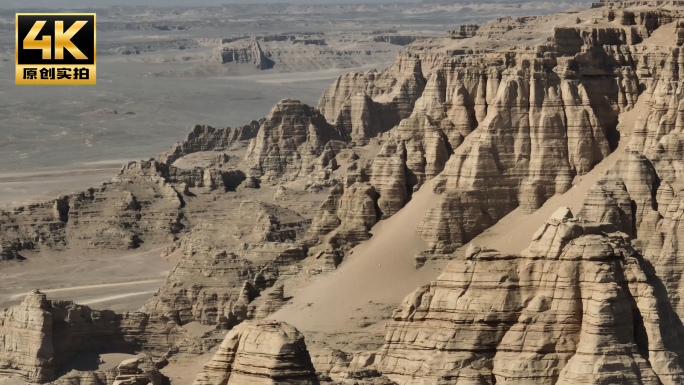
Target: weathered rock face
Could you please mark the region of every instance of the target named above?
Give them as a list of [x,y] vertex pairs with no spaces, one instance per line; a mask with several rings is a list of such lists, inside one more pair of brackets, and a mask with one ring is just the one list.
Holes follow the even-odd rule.
[[280,275],[287,271],[289,266],[307,256],[301,248],[292,247],[288,249],[278,248],[261,250],[257,249],[247,253],[247,257],[239,257],[232,253],[228,254],[224,251],[215,250],[200,252],[184,257],[172,271],[165,284],[154,297],[147,302],[143,310],[153,314],[172,314],[172,318],[180,325],[195,321],[210,325],[223,322],[231,326],[265,313],[263,308],[258,313],[253,301],[260,295],[260,291],[270,287]]
[[0,346],[0,359],[3,363],[2,368],[3,375],[18,376],[28,381],[37,382],[46,382],[54,379],[56,367],[54,360],[54,347],[52,343],[52,315],[46,310],[50,307],[44,295],[39,293],[30,293],[21,305],[5,310],[2,319],[2,346]]
[[194,385],[249,384],[279,384],[283,383],[294,384],[318,384],[318,380],[308,352],[302,334],[293,327],[287,324],[273,321],[247,321],[239,325],[229,332],[216,354],[194,381]]
[[141,161],[128,163],[111,183],[105,183],[98,187],[60,197],[52,201],[18,207],[9,212],[0,212],[0,256],[5,259],[15,258],[24,250],[31,250],[43,246],[56,250],[74,247],[85,249],[126,249],[137,248],[144,240],[151,243],[166,242],[168,238],[184,229],[183,217],[179,210],[186,205],[182,194],[188,185],[206,186],[205,176],[210,176],[216,180],[207,190],[220,187],[225,190],[234,189],[244,178],[242,171],[206,170],[182,170],[156,162]]
[[250,166],[253,174],[258,175],[267,180],[283,177],[292,179],[305,175],[314,169],[314,160],[322,154],[324,146],[328,141],[341,138],[339,132],[329,124],[317,109],[308,106],[296,100],[286,99],[275,105],[262,125],[256,138],[250,143],[245,160]]
[[608,174],[594,185],[588,192],[581,209],[578,213],[578,217],[586,220],[603,223],[612,223],[623,232],[631,237],[635,235],[636,231],[633,220],[634,214],[632,211],[632,201],[625,185],[620,179],[613,174]]
[[[203,187],[209,190],[221,189],[224,191],[234,191],[246,178],[245,174],[240,170],[228,170],[205,168],[183,169],[155,161],[132,161],[124,165],[119,176],[114,179],[114,181],[123,181],[131,174],[134,176],[144,176],[149,177],[163,186],[169,184],[176,185],[185,184],[181,187]],[[170,190],[176,187],[167,186],[168,194],[171,197],[175,194]],[[178,195],[179,199],[182,200],[182,196]]]
[[162,376],[150,357],[141,354],[131,359],[123,361],[118,367],[107,370],[99,371],[78,371],[74,370],[62,376],[56,381],[52,382],[51,385],[152,385],[162,385]]
[[521,28],[528,24],[535,24],[533,23],[542,17],[538,16],[528,16],[516,17],[506,16],[508,17],[498,18],[493,20],[479,27],[475,34],[478,36],[489,38],[504,34],[515,29]]
[[253,120],[250,124],[241,127],[231,128],[230,127],[217,129],[210,126],[195,125],[184,140],[175,144],[169,149],[163,152],[157,156],[156,161],[170,165],[179,158],[194,153],[204,151],[216,151],[226,149],[238,142],[251,140],[256,136],[261,123]]
[[609,21],[617,21],[620,25],[627,26],[639,26],[638,30],[643,38],[650,36],[653,31],[665,24],[669,24],[677,19],[676,14],[667,9],[651,10],[638,10],[616,9],[604,10],[604,18]]
[[368,142],[368,139],[376,137],[389,130],[400,122],[401,118],[399,114],[397,105],[376,102],[369,96],[363,93],[358,93],[351,96],[347,103],[342,106],[342,109],[334,121],[338,130],[347,135],[357,144],[364,144]]
[[162,385],[162,376],[157,369],[153,361],[148,357],[144,355],[138,355],[140,356],[124,361],[117,367],[118,373],[112,385],[146,385],[144,384],[158,385]]
[[167,314],[180,325],[195,321],[208,325],[214,325],[222,322],[232,326],[244,320],[264,315],[269,307],[263,307],[257,311],[258,303],[252,303],[262,291],[272,286],[280,274],[289,274],[294,265],[306,257],[306,249],[298,243],[303,238],[311,222],[293,211],[277,205],[248,200],[240,201],[233,200],[228,203],[224,202],[220,211],[205,218],[198,218],[194,229],[178,242],[171,251],[180,256],[180,260],[167,277],[165,284],[145,305],[144,310],[151,314]]
[[504,255],[494,251],[472,247],[464,260],[454,260],[437,280],[409,295],[395,313],[387,334],[385,346],[377,353],[375,361],[379,371],[398,383],[435,383],[447,380],[461,383],[498,384],[582,384],[609,383],[674,384],[684,380],[684,372],[679,362],[682,352],[677,317],[669,308],[664,292],[644,260],[632,247],[627,236],[612,225],[574,220],[567,209],[556,212],[536,234],[530,247],[520,255]]
[[105,371],[78,371],[74,370],[62,376],[57,380],[49,384],[54,385],[109,385],[113,383],[118,371],[116,368]]
[[503,70],[492,103],[487,103],[487,114],[466,144],[462,144],[444,166],[444,170],[435,185],[437,190],[443,192],[439,205],[429,212],[421,229],[424,238],[431,243],[435,251],[448,252],[461,245],[521,204],[524,212],[531,213],[552,196],[569,190],[573,176],[587,172],[610,152],[609,144],[605,133],[608,129],[593,112],[585,87],[577,78],[580,74],[561,72],[547,67],[543,60],[522,58],[520,62],[523,68]]
[[336,124],[355,140],[362,140],[360,133],[364,132],[366,138],[374,136],[391,128],[404,118],[410,115],[416,101],[420,96],[425,86],[425,81],[421,68],[421,61],[409,54],[401,54],[391,67],[380,72],[373,70],[363,73],[351,73],[340,77],[321,97],[318,104],[319,109],[329,122]]
[[451,30],[447,31],[447,36],[452,39],[460,39],[474,37],[476,33],[479,28],[479,26],[475,24],[471,24],[469,25],[463,25],[459,26],[459,29],[455,30]]
[[404,46],[426,37],[423,36],[407,35],[381,35],[373,37],[373,42],[386,42],[392,44]]
[[59,366],[69,360],[78,352],[105,349],[126,351],[137,347],[135,343],[128,341],[121,330],[119,316],[112,311],[98,311],[66,301],[47,301],[45,294],[34,291],[19,305],[6,309],[0,317],[0,373],[9,377],[17,377],[30,382],[42,383],[54,380]]
[[[651,65],[653,58],[631,54],[626,42],[600,30],[556,29],[550,42],[539,47],[535,57],[519,52],[509,58],[508,69],[489,63],[480,72],[485,85],[477,87],[466,86],[460,94],[476,96],[465,98],[460,111],[452,121],[463,137],[473,132],[465,142],[451,139],[448,133],[454,131],[444,130],[451,146],[458,145],[435,184],[437,190],[443,192],[440,202],[427,216],[421,228],[422,234],[436,252],[451,252],[519,206],[527,213],[533,212],[552,196],[567,191],[574,176],[586,174],[615,147],[614,137],[619,113],[633,108],[638,94],[638,66]],[[443,99],[438,94],[428,106],[439,105]],[[616,63],[623,67],[614,71]]]
[[[651,68],[657,55],[650,57],[635,45],[653,31],[641,36],[634,29],[617,26],[613,28],[572,27],[555,28],[548,42],[535,47],[516,47],[505,53],[470,55],[453,53],[452,57],[435,54],[413,54],[417,49],[408,50],[394,66],[380,75],[401,78],[399,68],[411,59],[420,63],[423,72],[430,68],[425,85],[410,111],[396,127],[390,130],[379,154],[367,169],[369,182],[379,194],[378,206],[383,219],[396,213],[427,180],[437,177],[435,188],[441,194],[439,204],[428,213],[419,231],[435,253],[450,253],[519,206],[525,214],[533,212],[552,196],[566,192],[571,187],[574,176],[587,174],[616,147],[618,115],[633,108],[639,95],[640,67]],[[376,73],[343,77],[322,96],[319,106],[330,121],[344,121],[335,117],[346,108],[339,101],[383,100],[384,91],[376,86]],[[515,22],[524,25],[535,19],[521,18]],[[363,112],[370,117],[355,121],[370,122],[372,114]],[[496,33],[482,30],[477,33]]]
[[[427,181],[433,180],[440,199],[418,229],[435,253],[450,253],[515,209],[531,214],[550,198],[571,188],[573,178],[588,173],[615,148],[618,115],[634,107],[638,97],[648,99],[647,112],[637,125],[630,146],[612,170],[592,188],[576,221],[562,213],[543,226],[524,255],[505,255],[471,246],[466,260],[455,260],[437,281],[414,292],[395,314],[384,349],[364,356],[364,365],[376,363],[371,373],[402,383],[564,384],[569,383],[682,383],[681,361],[684,332],[680,327],[683,258],[679,241],[683,158],[681,138],[684,116],[681,79],[684,49],[640,46],[669,16],[642,12],[606,14],[612,26],[555,28],[548,43],[487,53],[461,49],[418,52],[422,46],[409,47],[389,70],[344,75],[322,96],[318,110],[291,99],[279,102],[266,119],[235,130],[196,126],[187,139],[153,161],[128,163],[112,184],[0,215],[0,259],[10,259],[39,242],[58,247],[78,239],[95,247],[127,248],[162,239],[182,258],[156,296],[140,311],[113,316],[113,327],[74,304],[53,302],[9,309],[2,322],[6,335],[0,371],[45,382],[57,364],[49,349],[67,356],[78,350],[70,340],[46,343],[47,330],[76,338],[85,346],[126,344],[158,354],[167,350],[201,349],[184,338],[181,325],[194,321],[224,329],[240,324],[196,383],[255,382],[315,382],[309,362],[291,364],[293,346],[303,346],[295,336],[271,345],[269,335],[292,336],[284,325],[246,322],[268,316],[286,301],[280,279],[298,271],[309,253],[307,264],[325,270],[335,268],[347,249],[367,239],[373,224],[398,212]],[[229,170],[233,157],[217,153],[219,167],[185,168],[168,164],[194,153],[225,149],[251,138],[245,161],[251,171]],[[305,193],[297,188],[306,177],[305,194],[333,188],[312,222],[284,208]],[[236,204],[225,197],[227,191],[243,199],[257,187],[300,179],[266,196],[278,205],[244,200]],[[473,40],[501,35],[542,18],[510,19],[481,28]],[[352,358],[333,353],[319,361],[327,367],[355,367]],[[357,145],[382,142],[378,155],[366,163],[348,154],[378,151]],[[75,374],[73,379],[87,383],[111,382],[110,375]],[[139,369],[128,368],[120,383],[145,381]],[[32,350],[18,351],[16,341],[27,341]],[[84,232],[78,223],[89,223],[94,232]],[[466,42],[444,39],[453,47]]]
[[[637,121],[627,150],[609,173],[625,185],[630,202],[635,238],[632,243],[642,250],[646,259],[662,282],[662,287],[667,293],[672,307],[681,319],[684,313],[680,300],[682,288],[681,278],[682,254],[680,243],[680,225],[682,190],[684,186],[682,176],[682,120],[684,108],[682,93],[682,65],[684,58],[681,48],[670,48],[666,50],[655,50],[644,56],[639,70],[644,82],[645,90],[641,96],[645,101],[645,111]],[[617,204],[605,199],[605,211],[615,211]],[[611,222],[616,223],[618,218],[610,218]],[[585,207],[591,204],[587,199]]]
[[253,39],[247,43],[243,42],[237,42],[230,45],[215,49],[212,60],[217,61],[223,64],[230,63],[252,63],[257,69],[264,70],[273,68],[275,64],[274,61],[267,57],[264,53],[259,42],[255,39]]
[[307,241],[310,245],[321,244],[327,248],[317,255],[316,259],[320,259],[322,270],[330,270],[334,268],[342,261],[343,251],[347,250],[361,242],[370,238],[370,230],[380,217],[377,207],[378,195],[374,187],[364,182],[355,182],[349,179],[344,183],[340,183],[332,189],[326,201],[321,205],[320,210],[314,218],[312,225],[307,234]]

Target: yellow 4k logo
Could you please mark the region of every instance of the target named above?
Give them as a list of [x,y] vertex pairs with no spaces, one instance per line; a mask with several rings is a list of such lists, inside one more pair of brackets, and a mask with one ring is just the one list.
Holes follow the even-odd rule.
[[[55,59],[64,59],[64,48],[68,49],[73,56],[78,59],[88,59],[71,41],[74,36],[88,21],[77,21],[64,33],[64,21],[59,20],[55,22]],[[24,40],[24,49],[42,49],[42,59],[51,59],[51,53],[52,47],[51,40],[51,36],[45,36],[40,40],[36,40],[40,32],[47,22],[47,21],[40,20],[35,23]]]
[[16,84],[96,84],[96,17],[95,13],[81,14],[59,13],[17,13],[16,18]]

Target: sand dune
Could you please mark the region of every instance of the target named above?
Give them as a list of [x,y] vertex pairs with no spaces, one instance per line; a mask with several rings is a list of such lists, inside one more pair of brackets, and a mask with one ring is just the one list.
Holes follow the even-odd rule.
[[[293,300],[282,309],[274,314],[272,318],[290,323],[301,330],[312,331],[352,331],[362,329],[365,322],[371,322],[381,313],[387,314],[387,308],[394,308],[404,297],[418,286],[434,278],[441,270],[441,266],[426,266],[419,270],[414,267],[414,256],[427,247],[416,231],[426,211],[436,203],[436,197],[429,182],[421,188],[401,211],[390,218],[379,222],[372,230],[373,238],[353,249],[353,254],[334,272],[319,279],[300,290],[287,294],[294,296]],[[361,313],[365,318],[354,318]]]

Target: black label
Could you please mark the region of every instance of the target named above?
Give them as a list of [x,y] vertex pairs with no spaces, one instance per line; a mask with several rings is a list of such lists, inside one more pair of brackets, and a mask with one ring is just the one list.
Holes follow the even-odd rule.
[[[19,14],[17,18],[17,64],[22,65],[90,65],[95,64],[95,16],[86,14],[71,14],[23,15]],[[62,21],[62,38],[59,40],[59,33],[56,28],[58,21]],[[69,33],[70,28],[82,25],[78,30],[72,37]],[[35,38],[31,39],[31,30],[34,34],[42,23],[45,22]],[[31,46],[31,40],[35,44],[42,44],[42,48],[26,49]],[[51,39],[48,52],[47,45],[43,39]],[[58,51],[63,51],[60,59]],[[43,56],[48,55],[49,59]],[[76,51],[80,51],[81,55]]]

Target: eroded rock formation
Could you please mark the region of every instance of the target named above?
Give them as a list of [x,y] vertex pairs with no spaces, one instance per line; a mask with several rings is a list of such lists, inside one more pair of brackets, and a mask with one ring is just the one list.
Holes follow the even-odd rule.
[[[557,213],[537,232],[531,246],[521,255],[504,254],[470,245],[464,259],[455,259],[440,278],[409,295],[394,315],[382,350],[349,354],[334,350],[315,356],[324,372],[368,383],[477,383],[481,384],[682,383],[682,255],[680,243],[681,190],[684,50],[658,36],[664,26],[682,34],[674,11],[629,10],[612,6],[592,21],[578,19],[549,29],[547,42],[508,47],[504,50],[481,49],[483,38],[500,41],[508,34],[551,22],[545,17],[507,18],[452,33],[453,37],[409,44],[389,69],[343,75],[322,96],[316,109],[290,98],[277,103],[266,119],[236,129],[195,126],[187,138],[153,160],[128,163],[110,184],[0,214],[0,259],[15,259],[39,245],[56,251],[79,247],[89,250],[164,246],[164,256],[179,261],[159,291],[138,313],[99,312],[69,302],[51,301],[34,292],[21,305],[5,311],[0,328],[0,373],[38,382],[53,381],[58,363],[82,348],[125,346],[167,359],[176,354],[207,353],[229,328],[233,329],[195,384],[250,382],[318,382],[300,333],[286,325],[260,320],[286,304],[287,279],[336,268],[350,248],[369,239],[372,226],[400,211],[429,180],[439,196],[418,229],[433,254],[450,254],[514,210],[532,214],[550,198],[570,190],[575,180],[593,171],[618,145],[630,141],[614,167],[590,190],[576,220],[566,212]],[[154,382],[144,368],[126,364],[118,373],[73,373],[61,379],[67,383]],[[645,106],[632,135],[616,128],[639,102]],[[219,327],[195,340],[188,337],[183,326],[193,322]],[[242,60],[244,53],[221,48],[221,61]],[[192,166],[199,159],[207,165]]]
[[221,47],[215,50],[212,59],[223,64],[230,63],[250,63],[260,70],[264,70],[274,68],[275,62],[266,56],[262,49],[258,39],[253,39],[248,42],[239,41],[230,45]]
[[378,370],[396,382],[408,384],[449,380],[461,383],[502,384],[572,384],[609,383],[676,384],[684,380],[680,359],[682,352],[677,317],[669,307],[660,283],[642,256],[633,249],[627,236],[611,225],[573,219],[568,209],[560,209],[535,234],[532,244],[520,255],[509,255],[476,247],[470,248],[465,260],[454,260],[437,280],[409,295],[395,312],[387,334],[385,346],[378,352],[375,360]]
[[241,141],[250,140],[256,136],[260,126],[261,122],[253,120],[250,124],[241,127],[231,128],[229,127],[216,129],[210,126],[195,125],[184,140],[175,144],[169,149],[158,155],[156,159],[160,162],[170,165],[176,160],[184,156],[194,153],[204,151],[214,151],[223,150]]
[[99,311],[67,301],[48,301],[45,294],[35,291],[29,293],[21,304],[5,310],[0,319],[0,372],[5,376],[19,378],[32,383],[43,383],[55,380],[59,367],[71,359],[77,352],[94,351],[105,349],[127,351],[138,347],[121,328],[121,316],[112,311]]
[[211,361],[204,366],[204,370],[198,375],[193,384],[198,385],[245,384],[279,384],[283,383],[294,384],[318,384],[318,380],[304,341],[303,335],[293,327],[287,324],[273,321],[247,321],[234,328],[228,334]]
[[400,55],[389,69],[379,72],[372,70],[361,73],[352,73],[340,77],[321,97],[318,104],[318,108],[328,121],[338,126],[356,140],[363,140],[361,133],[365,133],[366,137],[372,137],[390,129],[402,119],[410,115],[416,101],[420,96],[425,86],[425,80],[422,73],[420,60],[410,55]]
[[[684,60],[684,52],[675,45],[676,40],[672,40],[669,47],[654,49],[642,56],[638,72],[643,80],[643,110],[636,122],[626,150],[617,163],[607,174],[614,184],[623,184],[626,191],[618,193],[624,197],[617,199],[613,198],[614,193],[591,195],[585,200],[583,210],[594,217],[603,216],[610,222],[621,225],[628,221],[632,222],[633,245],[643,252],[645,258],[662,280],[663,289],[667,292],[672,308],[681,317],[684,313],[680,303],[681,291],[681,249],[678,239],[682,183],[681,170],[682,110],[682,64]],[[650,17],[657,18],[648,23],[657,25],[660,15],[644,16],[644,21]],[[622,17],[631,18],[631,12],[625,11]],[[623,212],[619,219],[614,213]],[[596,186],[591,190],[595,191],[603,187]]]
[[327,199],[322,205],[318,213],[313,220],[312,225],[307,234],[307,240],[310,245],[322,244],[329,246],[317,255],[315,259],[319,259],[324,270],[331,270],[341,262],[343,255],[340,249],[347,250],[361,242],[370,238],[370,230],[380,217],[377,207],[378,195],[374,187],[367,183],[361,182],[353,182],[351,178],[344,183],[340,183],[332,189]]
[[116,367],[108,370],[88,371],[81,371],[73,370],[56,380],[49,385],[153,385],[161,385],[163,378],[156,365],[150,357],[141,354],[131,359],[125,360]]
[[314,160],[320,156],[327,141],[341,138],[340,134],[334,127],[330,125],[319,111],[302,103],[298,100],[286,99],[279,102],[271,111],[262,125],[256,138],[252,140],[248,148],[245,160],[251,167],[252,173],[261,176],[265,179],[272,179],[285,176],[292,179],[305,175],[313,170]]
[[[419,231],[435,253],[451,253],[519,206],[524,213],[532,213],[553,196],[569,190],[575,177],[588,173],[617,147],[618,115],[635,107],[641,83],[652,89],[652,74],[672,73],[679,62],[679,49],[668,54],[658,48],[654,49],[638,46],[662,24],[658,21],[646,21],[661,17],[644,11],[636,16],[634,23],[622,24],[607,12],[603,17],[612,27],[566,26],[554,28],[548,42],[534,47],[513,47],[505,53],[469,55],[453,51],[453,57],[426,53],[410,46],[395,65],[381,74],[399,74],[397,63],[419,62],[427,82],[410,113],[388,133],[380,153],[367,169],[368,180],[380,195],[378,206],[384,218],[396,213],[427,180],[437,178],[434,185],[441,199],[427,215]],[[359,91],[376,102],[382,94],[375,85],[375,76],[357,74],[341,79],[324,94],[319,105],[330,120],[345,108],[335,101],[360,99]],[[653,208],[644,208],[636,215],[636,231],[652,232],[656,222],[653,217]],[[520,28],[543,19],[519,18]],[[495,23],[490,23],[478,33],[494,34]],[[669,22],[669,16],[662,16],[663,23]],[[625,181],[628,190],[635,188]]]

